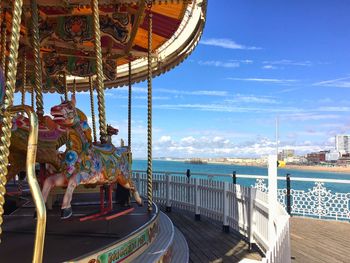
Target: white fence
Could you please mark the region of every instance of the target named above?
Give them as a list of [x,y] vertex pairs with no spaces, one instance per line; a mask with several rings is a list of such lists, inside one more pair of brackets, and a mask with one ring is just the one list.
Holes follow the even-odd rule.
[[[273,219],[269,214],[268,198],[267,194],[256,189],[226,182],[197,178],[189,178],[181,176],[155,172],[153,175],[153,199],[154,201],[167,207],[174,207],[186,210],[194,213],[198,219],[201,215],[222,222],[225,230],[231,228],[242,234],[251,244],[255,243],[266,255],[262,262],[280,262],[286,263],[290,262],[289,217],[284,208],[278,202]],[[146,195],[147,183],[147,176],[146,172],[140,171],[134,171],[133,175],[136,185],[142,195]]]
[[[290,211],[292,215],[311,217],[322,219],[329,219],[350,221],[350,180],[332,179],[313,178],[295,177],[291,177],[290,202]],[[266,193],[268,192],[268,176],[264,175],[256,175],[236,174],[237,184],[244,183]],[[219,180],[224,181],[232,180],[232,174],[217,174],[195,173],[191,173],[191,177],[207,179],[210,181],[215,181]],[[278,188],[278,200],[283,207],[287,207],[287,187]],[[156,172],[160,174],[180,175],[183,176],[187,174],[183,172]],[[344,191],[339,188],[335,191],[331,186],[343,186]],[[286,181],[286,177],[279,177],[277,177],[278,182]],[[307,184],[307,187],[300,187]],[[138,173],[143,171],[134,171]],[[247,184],[247,179],[249,183]]]

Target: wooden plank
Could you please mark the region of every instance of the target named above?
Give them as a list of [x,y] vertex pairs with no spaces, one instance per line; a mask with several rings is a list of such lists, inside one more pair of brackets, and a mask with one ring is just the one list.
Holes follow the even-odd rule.
[[249,246],[240,236],[233,233],[227,234],[222,232],[221,223],[219,222],[214,223],[214,221],[202,217],[200,221],[194,221],[194,214],[173,208],[173,212],[167,214],[171,219],[176,227],[182,232],[188,242],[190,255],[189,262],[237,262],[244,258],[247,258],[260,260],[261,258],[260,254],[255,250],[249,252]]
[[349,262],[350,240],[350,224],[347,222],[332,221],[307,218],[292,217],[291,220],[291,230],[292,262],[335,262],[333,263],[342,262]]

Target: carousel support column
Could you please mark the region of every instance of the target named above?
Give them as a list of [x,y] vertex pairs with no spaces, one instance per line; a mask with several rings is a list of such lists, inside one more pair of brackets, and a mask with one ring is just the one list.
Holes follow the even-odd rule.
[[72,94],[75,98],[76,92],[76,79],[74,78],[73,83]]
[[32,82],[31,89],[31,106],[34,110],[34,103],[35,105],[34,100],[35,102],[34,93],[34,85]]
[[152,1],[147,1],[148,13],[149,30],[148,31],[148,77],[147,75],[148,92],[148,135],[147,139],[148,143],[148,154],[147,177],[147,189],[148,207],[148,211],[152,211],[153,192],[152,185],[152,59],[151,55],[152,49],[152,14],[151,9],[152,5]]
[[3,206],[5,201],[5,197],[6,190],[5,186],[7,181],[6,177],[8,172],[7,168],[11,135],[11,129],[12,125],[11,116],[9,110],[13,104],[15,87],[17,70],[17,62],[20,32],[21,17],[23,1],[21,0],[14,0],[13,3],[13,8],[12,25],[10,41],[8,63],[8,68],[6,76],[5,93],[4,101],[1,106],[2,124],[1,130],[0,145],[0,235],[2,231],[1,227],[3,211]]
[[6,39],[7,35],[6,18],[5,20],[6,15],[6,11],[5,11],[2,13],[3,17],[1,27],[1,67],[5,75],[6,69]]
[[64,79],[64,97],[65,101],[68,101],[68,92],[67,79],[65,71],[63,75]]
[[90,97],[91,115],[92,119],[92,123],[93,137],[95,143],[97,141],[96,130],[95,116],[94,107],[94,100],[93,87],[92,78],[90,75],[89,80]]
[[27,60],[26,51],[24,48],[23,64],[23,73],[22,71],[23,77],[22,75],[23,79],[22,80],[23,84],[21,92],[21,104],[24,105],[25,105],[25,95],[26,79],[26,74]]
[[131,60],[129,60],[129,65],[128,63],[129,68],[128,85],[129,83],[128,94],[128,144],[129,150],[131,153],[131,111],[132,97],[132,93],[131,76]]
[[100,130],[100,139],[101,143],[105,143],[107,140],[107,127],[106,123],[105,104],[104,91],[103,72],[102,61],[101,38],[100,30],[99,15],[99,11],[98,0],[92,0],[91,2],[93,19],[94,37],[94,45],[96,57],[96,87],[98,103],[99,128]]
[[43,102],[42,85],[42,72],[40,52],[40,46],[39,25],[38,12],[37,1],[35,0],[31,0],[32,21],[32,25],[33,35],[32,34],[33,42],[34,67],[34,87],[36,98],[36,112],[39,118],[43,116],[44,112]]

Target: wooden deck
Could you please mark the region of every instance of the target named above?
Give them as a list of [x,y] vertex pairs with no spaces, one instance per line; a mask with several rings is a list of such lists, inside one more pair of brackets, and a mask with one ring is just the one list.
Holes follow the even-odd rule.
[[291,234],[292,256],[292,263],[308,263],[319,262],[346,263],[350,262],[350,223],[346,222],[342,222],[304,218],[293,217],[291,220]]
[[221,226],[212,222],[202,216],[201,221],[194,221],[194,215],[180,210],[175,210],[173,207],[173,211],[167,214],[171,219],[176,227],[182,232],[186,239],[189,247],[189,262],[197,263],[198,262],[238,262],[245,258],[260,260],[261,256],[256,249],[249,251],[249,244],[243,240],[240,236],[233,233],[228,234],[223,232]]

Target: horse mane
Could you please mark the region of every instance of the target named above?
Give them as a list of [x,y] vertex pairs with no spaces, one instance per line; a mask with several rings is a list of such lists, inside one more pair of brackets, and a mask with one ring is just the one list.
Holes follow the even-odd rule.
[[80,123],[83,123],[83,130],[86,137],[90,144],[91,142],[92,144],[92,131],[88,123],[88,119],[85,113],[79,109],[77,108],[76,107],[76,111],[80,121]]

